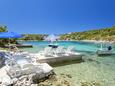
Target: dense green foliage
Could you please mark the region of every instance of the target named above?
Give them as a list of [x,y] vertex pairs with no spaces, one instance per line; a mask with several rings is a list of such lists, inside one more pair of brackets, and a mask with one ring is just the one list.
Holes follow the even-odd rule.
[[[6,39],[0,38],[0,46],[8,45],[9,41],[9,39]],[[0,32],[7,32],[8,31],[7,26],[2,26],[1,24],[0,28]],[[10,39],[10,43],[16,44],[17,43],[15,39]]]
[[0,32],[6,32],[7,30],[7,26],[0,26]]
[[39,40],[39,41],[44,39],[45,35],[46,36],[48,35],[38,34],[23,34],[24,36],[24,38],[19,39],[22,40]]
[[[5,43],[8,43],[8,40],[6,39],[1,39],[0,37],[0,46],[4,46]],[[0,32],[6,32],[7,31],[7,27],[5,26],[0,26]]]
[[[29,40],[39,40],[37,41],[43,40],[45,36],[48,36],[44,34],[24,34],[23,33],[24,37],[17,40],[26,40],[24,41]],[[4,39],[0,38],[0,46],[3,46],[4,44],[8,44],[9,39]],[[8,31],[7,27],[5,26],[0,26],[0,32],[4,32]],[[12,43],[16,43],[16,39],[10,39],[11,44]]]
[[111,40],[115,41],[115,26],[112,26],[114,27],[101,29],[96,30],[92,30],[81,32],[74,32],[69,34],[65,34],[61,35],[60,39],[63,40],[104,40],[111,41]]

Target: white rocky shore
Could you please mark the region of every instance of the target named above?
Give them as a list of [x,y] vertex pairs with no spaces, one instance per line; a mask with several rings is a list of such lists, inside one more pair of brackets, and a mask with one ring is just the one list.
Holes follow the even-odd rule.
[[27,54],[26,55],[21,53],[22,54],[15,53],[17,54],[12,53],[14,54],[10,54],[9,52],[0,51],[0,86],[37,86],[37,85],[39,82],[44,80],[48,78],[49,76],[54,74],[53,69],[49,64],[45,63],[40,63],[36,62],[36,60]]
[[[27,52],[28,53],[24,52],[12,52],[4,51],[0,51],[0,86],[73,86],[68,79],[67,81],[66,75],[60,76],[56,76],[54,72],[52,67],[48,64],[44,62],[45,63],[40,63],[36,58],[36,56],[32,55],[31,54]],[[52,78],[53,77],[55,78]]]
[[[21,75],[17,77],[11,77],[8,73],[6,69],[7,69],[6,66],[2,67],[0,70],[0,86],[37,86],[39,82],[44,80],[48,78],[50,76],[54,74],[53,70],[52,69],[49,65],[45,63],[44,65],[43,63],[42,70],[43,71],[37,70],[35,70],[37,71],[29,74],[27,74]],[[47,69],[46,67],[47,65]]]

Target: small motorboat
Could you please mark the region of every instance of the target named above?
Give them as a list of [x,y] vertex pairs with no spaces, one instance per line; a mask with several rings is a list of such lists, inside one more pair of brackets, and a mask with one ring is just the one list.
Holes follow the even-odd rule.
[[61,63],[65,62],[74,61],[82,62],[83,61],[82,56],[83,58],[83,54],[76,52],[75,52],[73,48],[75,47],[71,46],[67,47],[69,48],[64,48],[63,46],[59,46],[59,47],[54,49],[50,47],[48,47],[44,48],[44,50],[39,52],[39,53],[33,55],[36,56],[37,56],[37,60],[41,63],[45,63],[43,62],[51,64],[59,63],[63,62]]
[[58,44],[55,42],[57,42],[59,37],[54,35],[55,34],[52,34],[45,38],[46,41],[50,41],[50,44],[48,46],[52,48],[58,48]]
[[48,46],[53,48],[57,48],[59,46],[54,44],[49,44]]
[[112,47],[113,46],[109,45],[105,48],[103,48],[103,44],[101,42],[101,48],[97,50],[96,54],[97,53],[99,55],[109,55],[113,54]]
[[113,53],[112,50],[97,50],[97,54],[100,55],[111,55]]

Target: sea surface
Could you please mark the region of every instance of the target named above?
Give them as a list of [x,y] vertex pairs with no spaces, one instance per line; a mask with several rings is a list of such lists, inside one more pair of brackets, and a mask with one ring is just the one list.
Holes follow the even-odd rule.
[[[71,86],[115,86],[115,54],[107,56],[99,56],[96,54],[96,50],[100,48],[100,44],[96,43],[85,42],[75,41],[61,41],[56,43],[60,46],[68,47],[69,46],[74,46],[76,51],[84,54],[83,58],[84,60],[84,62],[78,63],[73,62],[69,63],[69,62],[63,65],[55,66],[54,69],[57,75],[64,74],[71,76],[70,81],[73,85]],[[35,47],[31,48],[27,48],[23,49],[23,50],[34,53],[38,53],[39,51],[44,49],[50,42],[42,41],[30,41],[24,42],[24,41],[20,43],[29,44],[31,44]],[[114,53],[115,53],[115,45],[112,45]],[[106,47],[106,45],[103,45],[103,47]]]

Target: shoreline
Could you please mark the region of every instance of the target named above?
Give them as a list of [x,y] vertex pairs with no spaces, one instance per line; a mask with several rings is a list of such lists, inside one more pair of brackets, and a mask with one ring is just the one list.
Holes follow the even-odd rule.
[[[115,41],[111,41],[101,40],[57,40],[60,41],[71,41],[69,42],[75,41],[86,42],[95,43],[99,43],[103,42],[104,43],[108,43],[115,44]],[[28,41],[33,42],[31,41],[38,42],[36,41],[41,42],[47,42],[49,41],[41,40],[17,40],[17,41],[22,42],[26,41],[24,42],[30,42]]]
[[115,44],[115,41],[111,41],[99,40],[79,40],[85,42],[98,43],[110,43]]
[[19,41],[45,41],[43,40],[16,40]]

